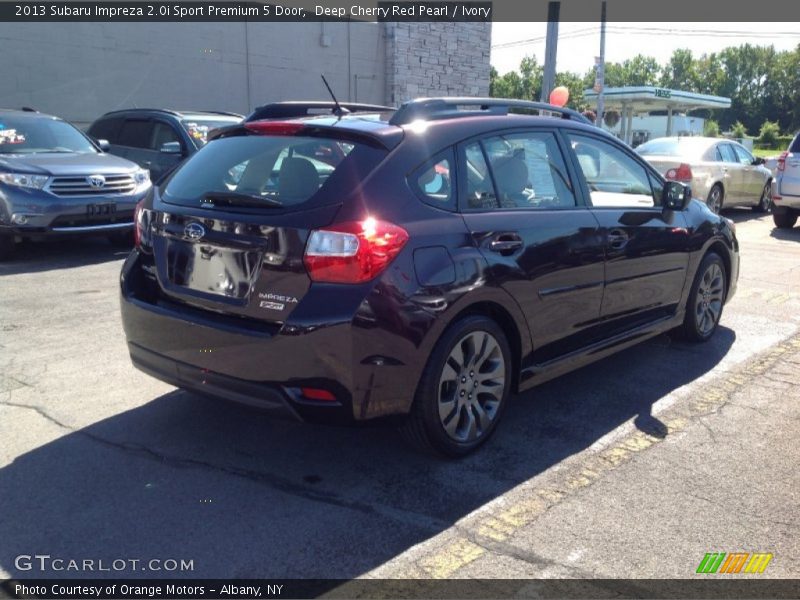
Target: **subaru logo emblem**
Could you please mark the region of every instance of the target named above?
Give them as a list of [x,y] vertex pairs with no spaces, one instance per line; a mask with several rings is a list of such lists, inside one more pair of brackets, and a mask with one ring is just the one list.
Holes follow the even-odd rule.
[[190,222],[185,226],[184,231],[184,236],[189,239],[194,240],[198,240],[204,237],[206,233],[205,229],[200,223],[194,222]]
[[92,175],[86,178],[86,179],[90,186],[94,188],[103,188],[106,182],[105,176],[101,175]]

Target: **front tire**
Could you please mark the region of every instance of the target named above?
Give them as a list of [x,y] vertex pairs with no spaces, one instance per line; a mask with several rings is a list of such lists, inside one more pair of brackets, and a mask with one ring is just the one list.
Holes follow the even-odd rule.
[[726,291],[726,275],[723,262],[718,254],[711,252],[704,257],[697,270],[687,303],[682,333],[687,340],[695,342],[705,342],[711,339],[717,328],[723,309]]
[[418,449],[451,457],[465,456],[487,441],[494,432],[505,408],[511,388],[512,362],[510,349],[504,332],[493,320],[482,316],[468,316],[452,324],[442,335],[433,350],[421,378],[410,414],[401,428],[402,436]]
[[773,211],[773,220],[776,227],[780,229],[792,229],[796,223],[798,216],[796,212],[783,208],[785,209],[779,211],[777,210]]
[[753,207],[754,212],[764,213],[769,212],[772,207],[771,188],[772,187],[771,182],[767,182],[764,187],[758,204]]

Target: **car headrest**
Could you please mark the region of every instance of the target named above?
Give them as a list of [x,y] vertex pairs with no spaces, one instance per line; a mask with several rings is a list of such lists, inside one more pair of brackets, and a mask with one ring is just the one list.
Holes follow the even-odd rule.
[[291,200],[304,200],[309,198],[319,189],[319,175],[312,162],[304,158],[288,157],[283,159],[279,174],[278,185],[279,197]]
[[517,194],[523,191],[528,183],[528,170],[526,164],[522,159],[511,156],[505,156],[495,159],[492,163],[492,167],[497,185],[501,193],[510,194]]

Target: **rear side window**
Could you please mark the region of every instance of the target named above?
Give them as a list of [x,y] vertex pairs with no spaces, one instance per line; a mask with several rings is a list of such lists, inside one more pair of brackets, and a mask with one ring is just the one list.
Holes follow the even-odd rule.
[[385,151],[363,144],[308,137],[250,135],[222,138],[206,145],[179,168],[166,184],[164,199],[169,203],[196,206],[210,200],[216,206],[230,210],[291,207],[303,205],[318,197],[328,198],[333,202],[342,202],[378,163],[385,155]]
[[[528,132],[493,137],[483,140],[482,145],[495,187],[496,200],[499,209],[540,209],[571,208],[576,206],[575,196],[566,169],[564,160],[554,134],[550,132]],[[476,191],[483,197],[486,182],[480,182]]]
[[432,159],[415,170],[409,178],[412,187],[420,198],[426,203],[432,206],[449,210],[455,210],[454,172],[452,153],[448,152]]
[[105,119],[101,119],[93,124],[88,131],[88,135],[96,139],[104,139],[113,144],[117,144],[118,135],[123,119],[121,118],[109,118]]
[[129,119],[124,121],[119,134],[119,139],[117,143],[122,146],[145,149],[149,149],[152,138],[154,124],[151,120],[135,119]]

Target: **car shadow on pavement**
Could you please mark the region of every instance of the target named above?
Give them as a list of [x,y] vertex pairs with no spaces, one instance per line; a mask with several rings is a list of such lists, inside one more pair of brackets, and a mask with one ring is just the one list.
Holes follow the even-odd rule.
[[114,246],[107,239],[100,237],[85,237],[87,238],[64,239],[17,243],[14,253],[10,258],[0,263],[0,276],[27,273],[41,272],[59,269],[71,268],[123,259],[130,253],[131,248]]
[[776,239],[782,240],[793,241],[800,241],[800,227],[796,227],[791,229],[784,229],[775,227],[770,231],[770,236]]
[[[361,575],[452,526],[460,519],[518,485],[556,466],[628,421],[668,436],[666,429],[651,413],[654,402],[710,371],[725,357],[737,336],[722,326],[709,344],[692,345],[661,336],[513,398],[495,437],[478,452],[462,460],[452,461],[421,455],[406,447],[393,431],[377,427],[355,428],[331,427],[275,421],[253,410],[176,391],[81,429],[70,430],[45,413],[29,417],[52,433],[52,441],[20,456],[0,471],[0,567],[16,577],[170,577],[349,578]],[[121,572],[27,571],[15,564],[15,556],[38,553],[65,559],[123,560],[193,560],[193,572],[141,572],[142,566]]]
[[723,207],[722,215],[737,223],[742,223],[754,220],[764,219],[766,218],[771,220],[771,213],[758,212],[748,207],[735,207],[737,208],[724,209]]

